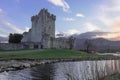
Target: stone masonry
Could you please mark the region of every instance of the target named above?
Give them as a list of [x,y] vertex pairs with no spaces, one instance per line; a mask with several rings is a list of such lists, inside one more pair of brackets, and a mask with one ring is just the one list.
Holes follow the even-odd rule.
[[55,24],[56,16],[52,14],[49,13],[47,9],[43,9],[36,15],[31,17],[32,24],[32,28],[28,31],[30,32],[24,32],[23,35],[24,36],[22,40],[23,45],[24,44],[28,44],[27,45],[32,47],[30,44],[31,44],[33,45],[33,48],[58,48],[56,49],[61,48],[68,48],[70,47],[69,42],[69,40],[67,39],[55,38]]

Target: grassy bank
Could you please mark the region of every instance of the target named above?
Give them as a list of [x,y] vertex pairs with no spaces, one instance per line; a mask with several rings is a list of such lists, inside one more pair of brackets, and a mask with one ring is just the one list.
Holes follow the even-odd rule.
[[114,74],[110,76],[108,76],[101,80],[120,80],[120,74],[118,73],[119,74]]
[[89,54],[84,52],[73,50],[56,50],[52,49],[54,50],[24,50],[10,51],[0,51],[0,60],[7,60],[18,59],[22,59],[20,60],[25,59],[65,59],[63,58],[68,59],[76,59],[85,60],[89,60],[104,59],[118,59],[118,57],[114,57],[109,55],[105,56],[94,54]]

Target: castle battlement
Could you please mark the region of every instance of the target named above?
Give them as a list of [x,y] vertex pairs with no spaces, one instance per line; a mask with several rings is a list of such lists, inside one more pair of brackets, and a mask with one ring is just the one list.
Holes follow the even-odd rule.
[[48,10],[44,8],[42,9],[41,9],[39,13],[37,14],[39,15],[35,15],[31,17],[31,21],[37,21],[38,19],[43,17],[44,20],[46,16],[47,20],[48,18],[55,21],[56,19],[56,17],[53,13],[52,15],[49,11],[48,13]]

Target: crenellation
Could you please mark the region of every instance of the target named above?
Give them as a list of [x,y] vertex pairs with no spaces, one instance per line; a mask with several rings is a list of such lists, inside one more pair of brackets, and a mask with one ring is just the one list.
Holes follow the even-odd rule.
[[51,14],[52,20],[56,20],[56,16],[52,14],[52,16]]
[[35,17],[36,16],[32,16],[31,19],[31,21],[34,21]]

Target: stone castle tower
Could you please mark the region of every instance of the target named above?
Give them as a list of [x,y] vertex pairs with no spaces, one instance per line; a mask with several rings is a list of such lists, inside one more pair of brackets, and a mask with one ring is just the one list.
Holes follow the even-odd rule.
[[51,46],[50,47],[51,43],[50,42],[51,38],[55,38],[55,24],[56,16],[52,14],[49,13],[47,9],[43,9],[38,13],[39,14],[31,17],[32,24],[32,28],[28,31],[30,32],[26,32],[23,34],[24,36],[22,40],[23,43],[32,43],[41,45],[41,47],[46,48],[50,48]]

